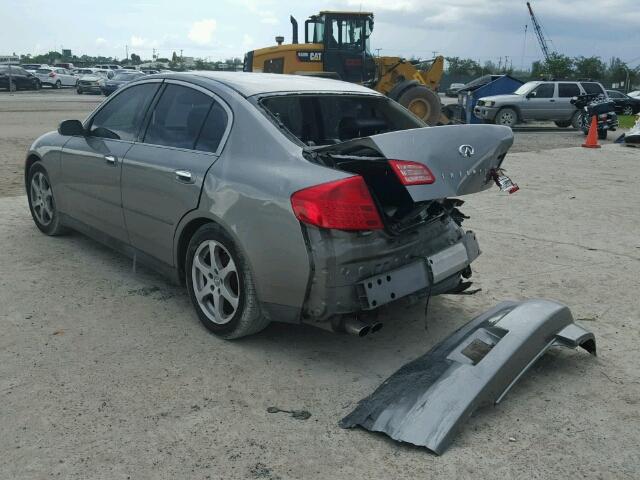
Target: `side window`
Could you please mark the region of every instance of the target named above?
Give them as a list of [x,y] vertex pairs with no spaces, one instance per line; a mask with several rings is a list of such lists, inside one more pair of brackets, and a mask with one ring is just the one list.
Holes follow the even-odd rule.
[[90,130],[94,136],[119,139],[129,141],[135,140],[147,109],[160,84],[155,82],[131,87],[119,93],[100,110],[93,118]]
[[284,73],[284,60],[283,56],[278,58],[270,59],[264,61],[263,68],[264,73]]
[[604,94],[604,92],[602,88],[599,84],[590,82],[583,82],[581,84],[587,94]]
[[614,91],[609,91],[608,94],[610,98],[616,98],[621,99],[619,98],[624,98],[624,96],[618,92]]
[[562,98],[572,97],[580,95],[580,90],[577,84],[571,83],[559,83],[558,86],[559,94],[558,96]]
[[178,85],[169,84],[164,91],[152,114],[144,139],[144,143],[189,149],[193,149],[197,140],[206,117],[213,103],[213,99],[207,95],[191,88]]
[[198,150],[215,153],[227,127],[228,119],[226,111],[215,101],[204,124],[195,148]]
[[554,83],[544,83],[535,88],[534,92],[536,93],[535,98],[553,98],[554,95],[555,85]]

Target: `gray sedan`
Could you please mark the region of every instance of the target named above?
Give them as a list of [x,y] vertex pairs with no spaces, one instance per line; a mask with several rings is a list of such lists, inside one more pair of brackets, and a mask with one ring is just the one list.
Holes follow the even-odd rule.
[[328,79],[256,73],[194,72],[153,75],[125,85],[99,106],[85,121],[67,120],[58,129],[37,139],[29,150],[25,167],[25,180],[31,213],[37,227],[46,235],[58,235],[72,228],[121,251],[186,285],[197,314],[207,329],[224,338],[236,338],[260,331],[271,321],[311,324],[328,329],[364,335],[379,328],[374,313],[381,306],[400,299],[463,291],[469,284],[470,264],[480,253],[474,233],[462,229],[461,196],[485,190],[495,183],[511,193],[517,188],[499,169],[513,139],[510,128],[492,125],[447,126],[431,128],[390,99],[361,86]]

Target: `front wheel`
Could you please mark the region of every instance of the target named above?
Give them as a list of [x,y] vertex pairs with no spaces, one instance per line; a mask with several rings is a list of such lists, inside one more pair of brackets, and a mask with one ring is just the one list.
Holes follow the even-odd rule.
[[626,105],[623,109],[622,113],[624,114],[622,115],[633,115],[633,110],[632,106],[628,105]]
[[188,292],[200,320],[206,328],[219,337],[226,339],[233,339],[259,332],[269,324],[269,320],[262,314],[258,301],[252,276],[246,260],[229,235],[218,225],[211,223],[199,228],[190,241],[187,252],[185,273]]
[[65,233],[66,229],[62,226],[59,215],[57,211],[53,191],[48,174],[40,162],[36,162],[31,167],[29,171],[27,185],[27,191],[28,201],[32,217],[38,229],[47,235],[54,236]]
[[60,80],[56,81],[56,82],[54,86],[55,89],[59,89],[62,88],[62,85]]
[[515,126],[518,122],[518,118],[517,113],[514,109],[510,108],[502,108],[497,114],[495,118],[495,124],[511,127]]

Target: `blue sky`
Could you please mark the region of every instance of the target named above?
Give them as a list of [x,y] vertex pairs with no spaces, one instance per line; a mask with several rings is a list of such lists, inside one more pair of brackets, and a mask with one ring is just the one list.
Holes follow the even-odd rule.
[[[42,53],[53,49],[70,48],[74,53],[124,57],[125,49],[149,59],[154,48],[164,57],[183,49],[183,55],[216,59],[242,55],[247,50],[273,44],[275,35],[282,34],[290,42],[291,29],[288,19],[290,13],[297,17],[302,29],[306,16],[323,9],[371,10],[377,17],[371,47],[382,49],[381,54],[430,58],[434,51],[446,55],[472,58],[483,62],[508,57],[515,67],[529,64],[540,56],[524,0],[298,0],[293,3],[273,0],[185,0],[181,1],[133,0],[80,1],[0,0],[0,53]],[[633,66],[640,64],[640,8],[636,0],[564,1],[532,0],[533,7],[557,50],[570,56],[597,55],[607,60],[612,56],[619,56]],[[529,27],[525,42],[524,27],[527,23]]]

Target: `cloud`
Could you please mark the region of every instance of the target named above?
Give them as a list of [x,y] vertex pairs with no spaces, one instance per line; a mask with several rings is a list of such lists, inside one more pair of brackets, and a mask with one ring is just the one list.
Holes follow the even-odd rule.
[[247,34],[244,34],[243,37],[243,41],[242,43],[244,47],[249,47],[253,45],[254,43],[254,38],[251,36]]
[[159,43],[155,40],[149,40],[149,39],[133,35],[132,35],[130,39],[130,45],[135,48],[147,47],[148,48],[157,47]]
[[98,46],[104,46],[108,43],[105,38],[99,37],[97,39],[96,37],[95,44]]
[[202,19],[204,20],[197,21],[193,23],[187,37],[193,42],[199,45],[206,45],[211,43],[213,39],[213,35],[217,28],[217,23],[215,19]]

